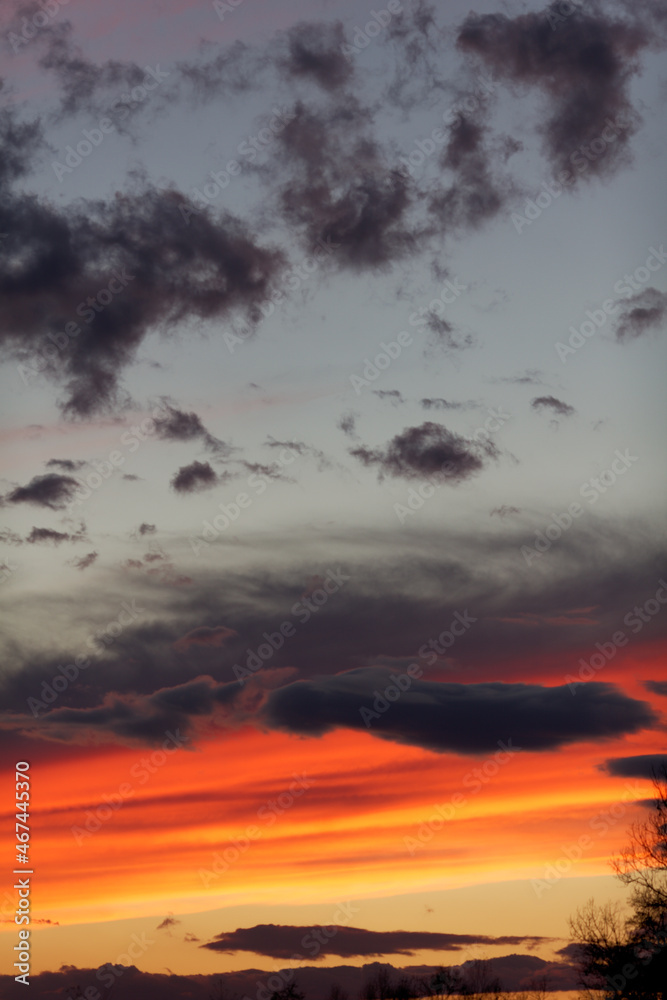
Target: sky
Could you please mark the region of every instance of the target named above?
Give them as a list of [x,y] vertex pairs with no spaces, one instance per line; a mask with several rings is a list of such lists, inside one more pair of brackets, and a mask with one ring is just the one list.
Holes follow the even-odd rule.
[[[419,967],[526,953],[549,961],[554,985],[568,960],[568,917],[588,899],[625,900],[608,863],[650,804],[652,770],[667,760],[664,391],[667,266],[664,188],[667,10],[650,1],[526,3],[396,0],[374,7],[345,2],[49,0],[41,6],[5,0],[0,11],[0,376],[2,418],[0,500],[2,829],[12,857],[14,762],[30,764],[31,974],[116,965],[181,975],[281,969],[288,959],[324,968],[378,961]],[[17,892],[7,874],[2,892],[2,975],[12,974]],[[305,936],[318,926],[336,930],[320,941]]]

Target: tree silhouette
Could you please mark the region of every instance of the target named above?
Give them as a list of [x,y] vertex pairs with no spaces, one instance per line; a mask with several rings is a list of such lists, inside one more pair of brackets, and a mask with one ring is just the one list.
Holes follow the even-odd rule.
[[273,993],[272,992],[270,1000],[305,1000],[305,994],[299,991],[296,981]]
[[654,773],[655,796],[650,816],[642,822],[633,824],[630,829],[630,843],[610,863],[621,883],[634,888],[629,902],[632,908],[629,914],[618,904],[596,905],[592,899],[569,922],[574,941],[579,945],[577,961],[580,981],[584,995],[590,997],[602,995],[608,1000],[667,1000],[667,769]]

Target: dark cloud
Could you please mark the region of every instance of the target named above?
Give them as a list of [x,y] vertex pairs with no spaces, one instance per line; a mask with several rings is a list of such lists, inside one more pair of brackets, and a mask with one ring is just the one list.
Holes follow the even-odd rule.
[[231,711],[235,700],[247,700],[248,696],[236,682],[218,684],[209,676],[202,676],[172,688],[162,688],[147,696],[110,694],[101,703],[89,708],[57,708],[41,714],[37,720],[31,715],[12,717],[12,728],[32,737],[57,741],[86,743],[90,740],[107,739],[126,745],[160,745],[169,732],[181,739],[184,746],[189,746],[195,720],[200,717],[211,717],[221,710]]
[[617,321],[615,330],[617,340],[622,342],[638,338],[653,328],[659,328],[663,323],[667,314],[667,293],[662,293],[651,286],[631,297],[620,302],[621,315]]
[[361,713],[361,707],[372,713],[376,695],[392,684],[390,672],[377,668],[363,668],[335,675],[294,682],[270,694],[262,716],[269,726],[301,735],[318,736],[340,727],[370,732],[382,738],[442,753],[479,754],[498,751],[498,741],[511,739],[513,746],[529,751],[542,751],[581,741],[602,740],[654,726],[658,720],[648,704],[628,697],[609,684],[590,683],[580,688],[575,699],[568,686],[549,688],[540,685],[495,683],[455,684],[417,680],[368,726]]
[[350,81],[353,74],[353,64],[342,54],[342,46],[347,42],[341,22],[327,23],[313,23],[301,22],[287,32],[288,56],[281,61],[283,72],[290,78],[309,78],[327,91],[332,91],[342,87]]
[[643,683],[646,689],[654,693],[667,696],[667,681],[649,680]]
[[487,458],[497,458],[498,451],[490,441],[480,443],[468,440],[439,424],[427,422],[420,426],[405,428],[403,432],[395,436],[384,449],[355,448],[349,452],[367,467],[377,467],[380,479],[386,475],[408,479],[418,479],[442,473],[445,482],[460,482],[481,471]]
[[[20,121],[15,108],[5,106],[0,109],[0,146],[2,153],[0,160],[0,191],[28,173],[39,154],[46,148],[41,123],[38,118],[28,122]],[[5,101],[6,95],[6,84],[0,76],[0,95]],[[0,232],[7,228],[0,215]]]
[[562,416],[568,416],[575,413],[574,407],[558,399],[552,395],[548,395],[534,398],[531,402],[531,406],[535,409],[550,409],[555,413]]
[[57,531],[52,529],[33,527],[30,533],[26,538],[26,542],[30,544],[43,543],[51,543],[57,545],[65,541],[76,542],[82,539],[82,534],[71,534]]
[[46,468],[57,468],[62,472],[73,472],[77,471],[85,466],[86,462],[82,460],[60,459],[51,459],[46,464]]
[[[539,937],[513,936],[492,937],[484,935],[457,934],[421,931],[375,931],[334,924],[336,933],[327,935],[326,943],[320,946],[315,959],[333,955],[348,958],[363,956],[399,955],[412,956],[419,950],[458,951],[473,945],[514,945],[540,942],[551,940]],[[222,933],[200,947],[213,951],[231,953],[243,951],[277,959],[287,959],[312,946],[315,941],[313,934],[319,927],[263,924]]]
[[190,464],[181,467],[171,480],[171,486],[176,492],[183,493],[199,492],[217,485],[219,481],[217,474],[208,462],[203,463],[196,460]]
[[453,402],[440,397],[436,397],[434,398],[423,398],[419,401],[423,408],[429,410],[433,409],[438,410],[450,410],[467,408],[472,404],[461,402]]
[[637,755],[625,757],[611,758],[605,761],[603,768],[609,774],[614,777],[643,778],[649,779],[667,769],[667,753],[658,753],[654,754]]
[[26,486],[17,487],[3,498],[5,502],[13,504],[26,503],[49,508],[53,510],[63,510],[73,498],[78,484],[73,477],[53,473],[34,477]]
[[152,534],[156,532],[156,525],[144,522],[137,529],[139,535],[143,536],[147,534]]
[[[513,187],[509,180],[500,176],[492,165],[495,153],[490,143],[490,130],[485,121],[489,109],[481,108],[472,115],[459,114],[449,128],[449,138],[440,156],[440,165],[444,173],[453,175],[453,181],[447,186],[441,183],[435,188],[429,200],[429,210],[438,221],[440,229],[446,233],[453,229],[457,231],[474,229],[498,214],[513,191]],[[452,333],[451,325],[440,318],[447,328],[445,332]]]
[[288,177],[280,186],[277,208],[283,218],[299,236],[305,252],[316,255],[334,268],[380,269],[406,256],[415,248],[417,233],[408,218],[412,200],[412,182],[390,163],[390,159],[371,132],[372,114],[355,98],[348,95],[327,108],[319,109],[297,102],[285,127],[277,136],[277,150],[267,174],[275,184],[278,169]]
[[[110,564],[103,587],[88,590],[86,611],[91,630],[103,628],[130,594],[148,613],[112,641],[101,632],[105,655],[58,699],[58,706],[97,709],[111,691],[122,697],[149,696],[159,688],[190,684],[194,672],[211,675],[217,685],[236,681],[235,664],[244,666],[251,651],[289,620],[297,631],[270,659],[271,669],[297,668],[300,678],[389,664],[400,673],[414,660],[428,672],[444,662],[437,650],[451,644],[450,623],[466,608],[477,621],[446,655],[448,681],[467,684],[506,678],[534,683],[537,662],[541,677],[565,677],[569,664],[617,630],[629,608],[653,596],[666,566],[664,545],[631,522],[615,522],[590,512],[590,521],[562,537],[549,554],[549,574],[525,565],[518,551],[526,535],[522,519],[508,518],[495,526],[491,518],[471,532],[455,532],[445,521],[434,530],[414,523],[411,537],[370,528],[344,535],[350,560],[340,568],[351,578],[317,612],[308,612],[304,601],[311,598],[313,580],[339,568],[340,536],[335,526],[313,532],[303,526],[264,542],[253,563],[240,572],[223,558],[208,568],[199,561],[194,582],[183,583],[188,568],[140,561],[130,571]],[[53,622],[54,645],[47,653],[30,633],[17,639],[7,668],[0,678],[0,705],[22,718],[28,697],[35,697],[77,653],[90,650],[72,642],[66,625],[73,613],[70,599],[56,587],[40,597],[46,629]],[[192,646],[184,655],[173,644],[196,628],[221,624],[238,632],[220,647]],[[667,628],[665,617],[657,614],[642,630],[641,642],[660,642]],[[16,738],[17,719],[5,714],[3,721]],[[568,697],[575,712],[583,685]],[[62,739],[74,739],[81,726],[64,731]]]
[[348,437],[358,440],[358,436],[356,432],[356,421],[358,417],[357,413],[350,412],[342,414],[336,426]]
[[[637,128],[639,117],[630,103],[629,84],[639,68],[636,56],[650,44],[650,32],[636,20],[616,20],[596,5],[571,11],[565,19],[558,15],[558,2],[545,9],[509,17],[504,14],[468,14],[459,31],[456,44],[461,51],[482,61],[496,79],[525,88],[536,87],[546,98],[547,118],[539,128],[543,138],[544,150],[556,176],[564,169],[574,176],[608,175],[627,159],[629,140]],[[555,31],[549,19],[549,14],[560,18]],[[608,131],[611,120],[616,126]]]
[[149,331],[157,327],[165,331],[184,320],[222,318],[242,310],[250,327],[260,319],[259,309],[282,265],[282,252],[260,247],[246,225],[228,214],[212,215],[196,209],[186,197],[174,190],[158,191],[138,180],[136,189],[107,201],[79,202],[63,210],[29,196],[10,196],[0,203],[0,229],[10,234],[0,261],[0,308],[3,312],[2,351],[25,362],[18,369],[27,385],[40,371],[67,389],[62,407],[67,415],[86,416],[117,404],[121,371],[135,359],[138,347]]
[[386,400],[390,402],[394,405],[397,405],[405,402],[401,392],[398,390],[373,390],[373,394],[377,395],[382,400]]
[[207,450],[221,453],[230,454],[232,449],[223,442],[211,435],[202,422],[198,415],[193,412],[185,412],[166,403],[166,416],[157,418],[155,422],[155,429],[159,437],[165,440],[180,441],[190,441],[200,438]]
[[158,930],[163,929],[167,929],[173,926],[180,924],[182,921],[174,917],[173,914],[170,914],[162,920],[162,922],[155,928]]
[[97,552],[93,551],[81,557],[73,559],[70,564],[82,572],[84,570],[94,563],[98,556]]

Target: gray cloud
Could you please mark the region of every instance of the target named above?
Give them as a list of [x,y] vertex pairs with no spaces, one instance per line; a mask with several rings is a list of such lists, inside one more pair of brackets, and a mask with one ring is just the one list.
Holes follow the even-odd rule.
[[[542,751],[581,741],[602,740],[654,726],[658,720],[648,704],[628,697],[609,684],[591,683],[581,687],[575,699],[567,685],[551,688],[539,685],[494,683],[456,684],[417,680],[372,723],[370,731],[379,737],[443,753],[480,754],[497,751],[498,741],[511,739],[513,745],[529,751]],[[362,707],[373,713],[375,696],[392,683],[389,671],[375,668],[363,668],[335,675],[294,682],[270,694],[262,716],[269,726],[301,735],[318,736],[340,727],[364,731],[370,730],[360,712]]]

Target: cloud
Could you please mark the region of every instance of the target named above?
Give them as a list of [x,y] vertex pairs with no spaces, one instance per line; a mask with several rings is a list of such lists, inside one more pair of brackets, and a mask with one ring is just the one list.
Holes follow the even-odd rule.
[[648,680],[643,683],[646,689],[654,693],[667,696],[667,681]]
[[171,486],[178,493],[190,493],[199,492],[217,485],[219,481],[218,476],[208,461],[203,463],[196,460],[189,465],[181,466],[171,481]]
[[[501,178],[492,167],[494,152],[488,141],[490,130],[484,120],[488,113],[488,109],[481,108],[473,115],[460,114],[449,127],[449,139],[440,156],[439,162],[443,172],[453,174],[452,183],[446,186],[441,183],[435,189],[429,200],[429,210],[438,220],[440,228],[445,231],[475,229],[499,213],[513,190],[513,186],[508,179]],[[451,325],[440,319],[445,328],[441,332],[452,333]]]
[[3,498],[5,502],[13,504],[26,503],[49,508],[53,510],[63,510],[73,497],[78,484],[73,477],[53,473],[34,477],[26,486],[17,487]]
[[84,743],[105,740],[132,746],[141,745],[157,746],[162,744],[167,734],[172,733],[188,747],[196,718],[215,717],[221,711],[229,713],[237,699],[242,704],[252,698],[252,694],[243,690],[237,682],[217,683],[209,676],[202,676],[171,688],[164,687],[146,696],[107,694],[102,703],[88,708],[56,708],[40,715],[37,721],[32,716],[12,717],[12,728],[37,739]]
[[167,416],[155,419],[155,429],[158,436],[163,440],[182,441],[189,441],[201,438],[204,445],[208,450],[230,454],[232,449],[223,442],[216,438],[206,429],[198,415],[193,412],[188,413],[166,403]]
[[394,405],[397,405],[405,402],[401,392],[395,389],[393,390],[372,390],[375,395],[382,400],[386,400],[390,402]]
[[281,59],[281,68],[286,76],[296,79],[310,79],[326,91],[333,91],[349,83],[353,75],[353,65],[340,51],[346,40],[341,22],[326,23],[300,22],[287,32],[288,57]]
[[[0,110],[0,146],[3,152],[0,162],[0,189],[7,188],[11,184],[28,173],[35,159],[46,147],[41,123],[38,117],[29,122],[20,122],[14,107],[3,106]],[[6,220],[0,210],[0,231],[6,230]],[[5,81],[0,76],[0,95],[6,88]],[[3,94],[3,101],[8,95]]]
[[396,168],[371,132],[372,114],[356,98],[346,94],[326,108],[310,107],[300,100],[295,104],[284,128],[277,136],[274,156],[267,174],[275,185],[284,174],[285,181],[278,184],[277,211],[298,236],[305,252],[328,260],[334,269],[379,270],[406,256],[415,249],[417,231],[407,219],[412,203],[412,181]]
[[87,463],[82,460],[60,459],[50,459],[46,464],[46,468],[57,468],[62,472],[74,472],[84,467]]
[[366,447],[351,449],[350,453],[367,467],[377,466],[379,479],[387,475],[408,479],[418,479],[442,473],[446,481],[456,483],[466,479],[481,471],[487,458],[495,458],[498,454],[497,448],[490,442],[471,441],[449,430],[442,425],[431,422],[426,422],[418,427],[408,427],[394,437],[384,449],[370,449]]
[[490,516],[496,515],[503,518],[510,515],[521,513],[521,508],[514,506],[506,505],[502,505],[499,507],[495,508],[490,511]]
[[182,921],[174,917],[173,914],[169,914],[168,916],[164,918],[160,924],[156,928],[157,930],[164,929],[168,929],[173,926],[180,924]]
[[[290,440],[276,440],[270,435],[264,446],[273,449],[287,449],[298,455],[315,459],[319,471],[333,468],[333,463],[323,451],[302,441]],[[269,472],[265,466],[260,469],[266,476],[270,474],[272,478],[278,479],[289,480],[289,477],[284,476],[280,470],[280,466],[271,466]],[[249,463],[245,463],[249,468],[253,468]]]
[[667,754],[653,754],[637,755],[624,757],[610,758],[605,761],[601,769],[606,771],[610,775],[614,777],[639,778],[652,779],[655,773],[661,773],[663,769],[667,769]]
[[354,412],[350,412],[342,414],[336,426],[347,436],[358,441],[358,436],[356,432],[356,421],[358,418],[359,414]]
[[143,536],[147,534],[152,534],[156,532],[156,525],[144,522],[140,524],[137,530],[139,535]]
[[663,293],[652,287],[648,287],[630,298],[622,300],[620,304],[622,314],[617,321],[615,330],[617,341],[623,342],[640,337],[651,329],[660,327],[667,316],[667,293]]
[[[511,739],[512,745],[528,751],[549,750],[575,742],[607,739],[655,725],[657,718],[648,704],[628,697],[609,684],[591,683],[579,689],[575,699],[567,686],[549,688],[532,684],[481,683],[473,684],[440,683],[417,680],[379,715],[373,707],[378,694],[392,684],[390,672],[379,668],[362,668],[331,676],[323,676],[292,683],[271,693],[261,715],[271,727],[300,735],[320,736],[339,727],[369,732],[381,738],[442,753],[480,754],[498,751],[499,741]],[[377,714],[368,726],[361,713],[362,708]]]
[[74,535],[46,528],[33,527],[30,533],[25,539],[27,543],[32,544],[49,542],[57,545],[64,541],[81,541],[81,534]]
[[219,648],[229,639],[239,635],[236,631],[225,626],[217,626],[213,627],[205,626],[201,626],[188,632],[174,643],[174,648],[180,651],[187,651],[192,645]]
[[[562,677],[591,642],[591,626],[571,610],[589,608],[594,593],[597,634],[612,634],[642,592],[648,597],[646,580],[658,580],[665,567],[664,544],[632,523],[591,514],[592,521],[571,537],[566,532],[550,555],[549,574],[539,574],[516,559],[525,530],[520,519],[510,518],[494,527],[492,519],[465,533],[446,525],[415,527],[408,542],[399,531],[388,534],[377,527],[340,536],[335,525],[312,532],[302,530],[267,539],[246,569],[202,564],[184,586],[188,565],[165,567],[164,560],[149,565],[138,559],[134,570],[110,563],[103,587],[88,589],[86,611],[91,630],[102,628],[129,593],[152,612],[112,641],[103,641],[105,655],[85,675],[85,683],[71,684],[57,704],[92,709],[101,706],[110,691],[124,698],[190,683],[194,666],[220,683],[235,680],[234,664],[246,665],[248,653],[289,619],[297,631],[270,659],[276,669],[297,668],[301,679],[390,663],[397,672],[415,660],[425,667],[442,663],[433,642],[451,643],[446,631],[456,612],[468,608],[477,621],[446,655],[449,681],[472,682],[511,679],[531,684],[543,677]],[[31,633],[21,637],[12,656],[13,669],[0,676],[0,703],[21,719],[29,697],[35,697],[82,648],[73,638],[81,627],[67,594],[48,588],[38,597],[46,619],[58,623],[48,652]],[[350,559],[340,568],[352,578],[304,626],[308,579],[339,566],[341,536]],[[219,647],[192,646],[185,656],[172,645],[201,624],[231,626],[240,634]],[[666,624],[658,614],[642,628],[641,643],[661,640]],[[16,731],[17,719],[4,716],[4,724]],[[299,603],[299,617],[290,610]]]
[[431,410],[450,410],[467,408],[472,404],[461,402],[452,402],[440,397],[436,397],[434,398],[421,398],[420,403],[424,409]]
[[539,410],[544,409],[550,409],[555,413],[562,416],[569,416],[576,412],[572,406],[558,399],[552,395],[536,397],[531,401],[531,406],[535,409]]
[[98,553],[94,551],[80,557],[76,558],[71,561],[71,565],[72,565],[79,570],[82,571],[92,565],[98,557]]
[[[558,14],[558,2],[544,9],[509,17],[500,13],[469,14],[459,29],[456,45],[462,52],[483,62],[495,78],[524,89],[535,88],[543,94],[546,102],[546,118],[538,128],[542,136],[544,150],[556,177],[563,169],[576,177],[610,175],[628,159],[629,142],[640,120],[630,101],[629,83],[639,69],[637,56],[650,42],[650,33],[639,21],[616,20],[596,6],[571,12],[564,18]],[[549,23],[549,15],[559,17],[556,27]],[[596,143],[603,146],[601,153],[596,151]],[[616,124],[608,133],[610,120]]]
[[[335,924],[327,934],[316,936],[320,946],[315,956],[316,960],[332,955],[348,958],[364,956],[400,955],[411,956],[420,950],[457,951],[473,945],[515,945],[529,943],[540,943],[551,939],[541,937],[511,936],[490,937],[485,935],[445,933],[422,931],[375,931]],[[213,951],[231,953],[243,951],[277,959],[287,959],[305,950],[309,954],[316,940],[313,932],[321,931],[320,927],[266,924],[220,933],[200,947]],[[326,938],[325,944],[321,944],[322,937]]]
[[2,529],[0,532],[0,542],[5,544],[18,545],[16,546],[23,544],[23,539],[16,533],[10,529]]
[[66,415],[82,417],[109,409],[118,404],[122,371],[134,361],[143,338],[155,328],[165,332],[185,320],[225,318],[241,312],[252,329],[262,316],[259,310],[284,262],[282,251],[261,247],[246,224],[224,212],[215,215],[197,208],[176,189],[159,191],[136,177],[131,190],[106,201],[78,201],[65,209],[28,195],[8,195],[0,206],[0,229],[10,234],[0,260],[0,309],[4,315],[0,346],[5,356],[23,361],[18,370],[27,384],[40,372],[66,389],[61,406]]
[[528,369],[523,372],[513,376],[503,377],[495,377],[490,380],[494,382],[514,384],[544,385],[544,373],[538,370],[532,369]]

